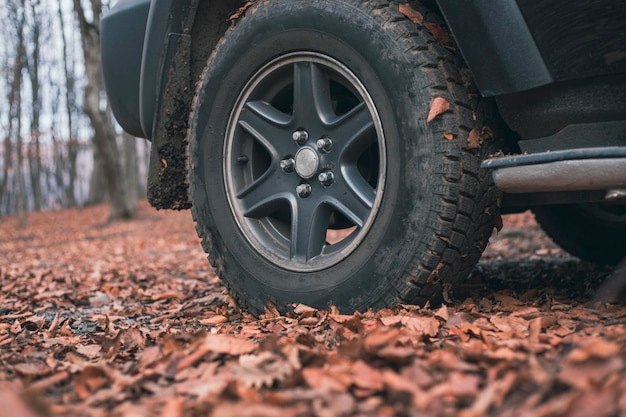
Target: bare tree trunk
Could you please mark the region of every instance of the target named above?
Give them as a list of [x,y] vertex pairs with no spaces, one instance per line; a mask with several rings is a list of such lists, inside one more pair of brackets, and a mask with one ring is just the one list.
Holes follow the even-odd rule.
[[30,179],[33,197],[33,205],[35,211],[40,211],[42,207],[42,199],[41,176],[42,166],[40,144],[40,119],[41,103],[39,75],[40,57],[40,39],[41,17],[38,13],[33,2],[31,2],[31,10],[33,23],[32,34],[32,47],[31,60],[28,64],[31,86],[32,108],[31,131],[31,142],[28,148],[28,155]]
[[124,131],[122,138],[122,145],[124,157],[124,187],[126,191],[126,206],[130,208],[134,211],[137,209],[139,175],[137,145],[137,139]]
[[103,159],[98,148],[94,147],[92,150],[93,154],[93,170],[90,178],[89,179],[89,191],[86,202],[87,205],[101,204],[106,202],[106,197],[101,191],[106,188],[104,169],[102,163]]
[[23,155],[21,131],[22,108],[21,103],[22,79],[22,74],[25,64],[26,56],[24,40],[24,26],[25,22],[24,1],[22,0],[20,6],[13,4],[14,9],[12,9],[17,35],[17,46],[9,95],[9,117],[8,142],[13,134],[17,138],[16,147],[17,160],[15,177],[17,194],[16,197],[16,208],[21,220],[22,227],[27,224],[27,218],[25,188],[23,173]]
[[106,191],[111,209],[110,214],[110,219],[129,218],[133,216],[134,212],[131,207],[127,207],[122,177],[123,173],[116,141],[116,136],[111,116],[106,105],[102,105],[101,98],[104,91],[104,85],[102,71],[100,65],[99,22],[102,9],[101,0],[90,0],[93,20],[88,23],[80,0],[73,0],[74,7],[79,23],[82,42],[87,78],[87,85],[85,89],[85,98],[84,109],[91,121],[94,132],[93,142],[96,153],[99,157],[106,185]]
[[58,15],[60,23],[62,43],[63,61],[63,65],[65,76],[65,99],[69,137],[67,145],[68,147],[68,161],[69,177],[67,186],[65,190],[68,207],[76,207],[76,193],[75,189],[77,174],[77,166],[78,142],[76,129],[73,118],[73,114],[76,107],[74,74],[73,67],[70,67],[70,60],[68,56],[67,48],[68,42],[65,33],[65,26],[61,3],[62,2],[58,2]]
[[12,122],[11,117],[9,117],[9,128],[4,140],[4,145],[3,143],[4,150],[3,173],[2,180],[0,183],[0,204],[5,197],[7,191],[8,183],[8,178],[10,170],[12,166],[12,159],[11,157],[13,153],[11,138]]
[[16,168],[17,182],[17,191],[16,210],[19,217],[21,227],[26,227],[28,222],[28,211],[26,199],[26,187],[23,169],[24,164],[23,145],[21,130],[22,125],[21,118],[22,106],[20,101],[17,107],[18,109],[16,117],[17,117],[18,130],[16,147],[17,151],[17,163]]

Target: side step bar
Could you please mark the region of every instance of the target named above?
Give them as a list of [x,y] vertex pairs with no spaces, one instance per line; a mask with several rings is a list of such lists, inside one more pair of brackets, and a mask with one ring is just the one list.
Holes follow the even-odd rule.
[[576,191],[611,190],[617,189],[626,190],[626,147],[617,146],[615,147],[586,148],[499,157],[495,157],[484,161],[480,167],[492,170],[493,179],[497,187],[502,191],[508,193],[522,193]]

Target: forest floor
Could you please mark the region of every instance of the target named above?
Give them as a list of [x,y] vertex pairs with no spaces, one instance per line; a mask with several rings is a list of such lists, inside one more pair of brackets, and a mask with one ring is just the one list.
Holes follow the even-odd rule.
[[430,309],[407,305],[346,316],[337,310],[320,311],[301,305],[285,317],[272,310],[257,319],[237,308],[205,259],[189,212],[157,212],[142,203],[136,220],[108,224],[106,206],[32,214],[26,229],[21,229],[16,218],[0,219],[0,417],[67,416],[226,416],[506,416],[626,416],[626,305],[593,303],[595,293],[612,271],[585,264],[559,250],[541,231],[530,214],[504,216],[504,228],[494,239],[468,281],[442,307]]

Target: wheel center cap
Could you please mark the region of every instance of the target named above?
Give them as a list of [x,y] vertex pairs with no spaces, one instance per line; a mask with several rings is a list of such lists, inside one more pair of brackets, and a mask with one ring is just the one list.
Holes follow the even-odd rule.
[[295,169],[297,173],[301,178],[308,179],[314,176],[318,170],[319,164],[319,157],[317,153],[313,148],[309,147],[303,147],[296,153],[295,160]]

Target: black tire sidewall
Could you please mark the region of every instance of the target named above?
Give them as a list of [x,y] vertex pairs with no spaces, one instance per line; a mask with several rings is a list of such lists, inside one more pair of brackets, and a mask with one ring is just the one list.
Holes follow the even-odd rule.
[[[320,308],[333,303],[341,309],[355,310],[370,306],[382,297],[402,274],[422,243],[419,237],[429,233],[427,218],[418,213],[429,213],[434,191],[428,185],[435,182],[429,175],[433,163],[432,136],[424,121],[430,101],[423,77],[415,77],[414,67],[395,46],[393,38],[368,15],[348,1],[316,1],[304,4],[293,14],[293,2],[273,1],[270,7],[255,7],[227,36],[210,60],[204,84],[199,92],[192,129],[196,136],[192,151],[195,163],[191,176],[195,217],[211,242],[212,260],[227,284],[245,304],[259,309],[270,301],[281,307],[287,302],[303,302]],[[373,99],[381,118],[386,139],[387,171],[384,195],[377,217],[364,240],[352,253],[339,263],[323,271],[299,273],[283,270],[256,252],[239,229],[228,204],[223,177],[223,146],[231,111],[236,104],[240,93],[251,77],[269,61],[288,52],[313,51],[333,57],[351,70],[364,85]]]

